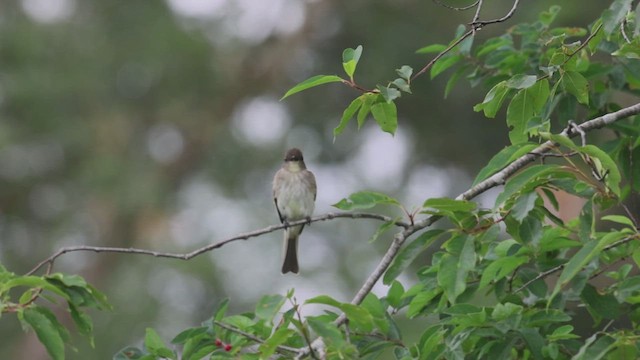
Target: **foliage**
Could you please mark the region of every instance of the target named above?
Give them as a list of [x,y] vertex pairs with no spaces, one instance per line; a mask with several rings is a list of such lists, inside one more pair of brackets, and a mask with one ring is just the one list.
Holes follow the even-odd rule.
[[[566,135],[580,135],[575,119],[611,114],[621,108],[618,102],[620,92],[637,97],[640,84],[640,23],[631,10],[631,0],[615,0],[601,17],[585,28],[552,27],[560,8],[556,5],[539,15],[536,22],[517,24],[501,35],[473,44],[479,30],[490,24],[473,23],[469,31],[462,25],[449,45],[431,44],[417,51],[422,54],[439,54],[417,74],[406,64],[396,70],[398,78],[369,90],[355,82],[356,67],[364,54],[362,46],[344,50],[341,61],[347,78],[332,75],[317,75],[289,89],[282,99],[315,86],[339,82],[361,92],[346,108],[333,134],[339,136],[355,116],[359,128],[371,114],[382,131],[394,134],[398,125],[396,101],[403,94],[411,94],[411,83],[429,69],[431,78],[451,73],[445,89],[445,96],[461,78],[487,89],[486,97],[473,108],[489,118],[504,117],[511,145],[496,154],[478,174],[474,184],[478,185],[544,142],[553,141],[553,160],[526,167],[507,179],[492,208],[484,208],[469,199],[426,199],[417,213],[408,213],[396,198],[368,190],[355,193],[334,205],[341,210],[368,209],[379,205],[396,206],[407,214],[409,226],[396,236],[393,244],[403,245],[382,277],[388,293],[380,297],[370,293],[348,304],[324,295],[298,303],[293,293],[263,296],[252,313],[227,315],[228,301],[200,326],[183,330],[167,345],[153,329],[147,329],[143,348],[127,347],[114,356],[118,359],[222,359],[226,358],[265,359],[277,354],[287,358],[306,350],[315,358],[339,359],[350,358],[442,359],[484,358],[501,359],[636,359],[640,350],[640,234],[636,217],[626,210],[625,202],[640,190],[640,167],[634,165],[640,154],[640,117],[625,118],[609,126],[612,137],[604,144],[589,144],[584,136],[578,145]],[[77,276],[56,274],[39,277],[14,275],[2,269],[0,283],[2,313],[16,313],[25,326],[33,328],[52,358],[64,359],[64,343],[69,334],[48,308],[34,303],[46,291],[66,301],[72,318],[82,334],[91,334],[91,322],[80,307],[108,308],[103,296]],[[564,192],[583,199],[584,205],[578,218],[564,221],[556,215],[562,206],[556,195]],[[407,288],[397,278],[417,259],[423,260],[416,272],[418,281]],[[425,229],[416,226],[446,218],[447,228],[426,230],[402,244],[404,233]],[[421,331],[415,342],[397,322],[400,317],[415,324]],[[9,290],[18,286],[29,287],[16,303],[9,301]],[[302,309],[312,304],[324,307],[323,315],[302,316]],[[381,226],[376,236],[394,223],[388,222]],[[429,259],[426,251],[435,250]]]

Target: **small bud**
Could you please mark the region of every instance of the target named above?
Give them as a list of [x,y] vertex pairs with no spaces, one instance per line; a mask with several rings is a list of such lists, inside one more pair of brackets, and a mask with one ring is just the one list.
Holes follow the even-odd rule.
[[215,345],[218,347],[222,347],[223,346],[223,342],[219,339],[216,339],[215,341]]
[[231,351],[232,347],[232,345],[231,344],[227,344],[224,346],[224,350],[227,352]]

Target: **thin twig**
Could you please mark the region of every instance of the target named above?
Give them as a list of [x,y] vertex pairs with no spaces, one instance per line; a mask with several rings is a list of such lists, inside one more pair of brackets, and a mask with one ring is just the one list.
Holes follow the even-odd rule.
[[171,258],[183,260],[189,260],[197,256],[221,247],[229,243],[240,240],[245,240],[282,229],[291,226],[299,225],[322,221],[332,220],[338,218],[350,218],[357,219],[361,218],[378,220],[388,222],[393,222],[398,226],[404,228],[411,227],[406,223],[383,215],[368,213],[329,213],[285,224],[273,225],[265,228],[244,233],[219,241],[197,249],[188,253],[174,253],[135,248],[104,247],[83,245],[75,246],[63,247],[47,258],[39,263],[25,275],[31,275],[37,271],[46,264],[50,265],[48,273],[55,260],[62,255],[72,252],[85,251],[89,251],[99,253],[103,252],[112,253],[122,253],[144,255],[166,258]]
[[419,71],[411,77],[411,81],[413,81],[418,77],[423,74],[438,60],[450,51],[464,40],[470,36],[474,34],[475,30],[471,29],[465,33],[455,41],[437,55],[427,64]]
[[620,24],[620,30],[622,35],[624,39],[627,43],[631,43],[631,41],[627,35],[625,30],[625,26],[627,22],[626,18],[624,18],[622,22]]
[[457,11],[463,11],[468,10],[474,7],[480,3],[482,2],[482,0],[478,0],[472,4],[469,5],[464,7],[456,7],[440,2],[442,1],[436,0],[431,0],[435,3],[449,9]]
[[517,9],[520,0],[514,0],[513,6],[507,14],[500,18],[484,21],[476,21],[471,24],[469,24],[473,27],[478,29],[486,25],[491,24],[503,22],[511,18]]
[[[215,319],[211,321],[216,325],[224,329],[238,334],[246,338],[259,343],[264,343],[264,340],[252,334],[243,331],[232,326],[216,320]],[[299,349],[291,347],[282,345],[278,345],[276,348],[282,351],[296,353]]]
[[[478,5],[472,21],[472,24],[478,23],[480,16],[480,14],[483,4],[483,0],[478,0]],[[472,29],[475,31],[477,27],[472,25]]]

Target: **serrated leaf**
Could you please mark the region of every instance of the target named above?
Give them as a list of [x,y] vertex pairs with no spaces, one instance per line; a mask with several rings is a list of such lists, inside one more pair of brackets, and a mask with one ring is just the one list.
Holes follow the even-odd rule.
[[353,78],[353,75],[356,69],[357,65],[362,53],[363,47],[360,45],[354,49],[350,48],[345,49],[342,55],[343,67],[347,75],[351,78]]
[[575,96],[579,103],[586,105],[588,105],[589,101],[589,89],[588,82],[584,76],[577,72],[573,71],[567,71],[563,74],[561,82],[563,87],[565,91]]
[[382,131],[389,133],[394,135],[397,128],[397,111],[395,103],[378,102],[371,105],[371,112],[374,118],[380,127]]
[[71,303],[68,303],[70,315],[76,326],[76,327],[81,334],[89,337],[91,346],[94,347],[94,340],[92,334],[93,328],[93,324],[91,318],[86,314],[82,312],[75,306]]
[[362,95],[352,101],[348,107],[344,111],[340,122],[336,128],[334,128],[333,132],[334,138],[334,142],[337,135],[341,134],[348,124],[348,123],[362,105],[363,101],[362,100]]
[[368,209],[380,204],[399,205],[401,204],[395,199],[384,194],[370,191],[361,191],[352,194],[347,198],[341,200],[332,206],[342,210]]
[[384,275],[383,280],[383,284],[388,284],[403,272],[417,257],[419,255],[427,249],[429,245],[433,243],[444,231],[440,229],[433,229],[423,233],[409,244],[401,249]]
[[279,100],[283,100],[288,97],[292,95],[307,89],[324,84],[336,82],[341,82],[345,80],[335,75],[318,75],[307,79],[299,83],[286,92],[284,96]]
[[64,329],[51,312],[45,308],[36,306],[26,308],[23,312],[23,319],[35,332],[39,340],[45,347],[50,357],[55,360],[64,360],[65,356],[64,349],[64,335],[60,332],[65,330]]

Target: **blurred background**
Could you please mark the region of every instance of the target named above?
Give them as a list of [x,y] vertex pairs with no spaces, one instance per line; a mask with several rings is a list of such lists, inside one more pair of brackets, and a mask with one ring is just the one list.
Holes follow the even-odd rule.
[[[399,130],[394,137],[379,130],[371,120],[358,132],[354,123],[334,143],[332,131],[346,106],[359,93],[336,83],[309,90],[280,102],[279,98],[294,84],[316,74],[342,74],[341,53],[345,47],[365,46],[355,78],[366,88],[396,78],[394,69],[406,64],[418,70],[432,58],[415,54],[415,49],[434,43],[449,43],[458,24],[470,22],[473,13],[453,11],[428,0],[177,0],[155,1],[3,0],[0,4],[0,262],[12,272],[24,273],[61,246],[82,245],[132,247],[184,253],[232,235],[278,223],[271,195],[271,179],[288,147],[299,146],[318,181],[317,214],[333,211],[331,205],[359,189],[379,191],[401,199],[409,210],[418,207],[427,197],[455,195],[468,187],[478,170],[509,141],[502,119],[486,120],[471,107],[482,100],[487,89],[460,82],[447,99],[443,98],[446,75],[431,81],[424,75],[413,84],[413,95],[399,99]],[[81,275],[106,294],[115,309],[111,312],[93,312],[96,346],[91,350],[87,340],[73,335],[77,352],[68,351],[69,359],[107,359],[124,346],[140,343],[146,327],[155,327],[166,340],[209,317],[222,299],[231,298],[231,313],[251,310],[259,296],[295,289],[299,301],[323,293],[348,302],[379,260],[392,235],[386,234],[372,244],[367,241],[379,224],[370,220],[337,220],[310,225],[301,237],[301,275],[280,275],[282,232],[233,243],[187,262],[123,254],[70,253],[59,258],[53,270]],[[32,333],[25,334],[14,316],[0,318],[0,359],[47,359],[45,352]],[[610,3],[565,2],[557,24],[585,27]],[[524,2],[510,22],[487,27],[478,34],[479,40],[502,32],[520,21],[535,21],[537,14],[559,0]],[[483,20],[505,14],[513,3],[507,0],[486,2]],[[468,5],[471,1],[444,1],[453,6]],[[407,274],[401,281],[410,287],[413,278]],[[479,200],[491,202],[491,193]]]

